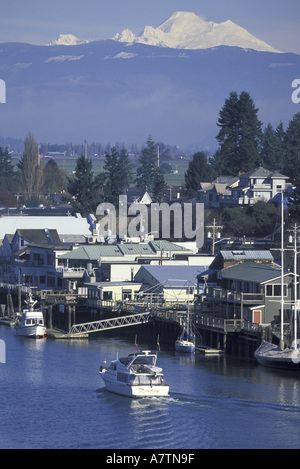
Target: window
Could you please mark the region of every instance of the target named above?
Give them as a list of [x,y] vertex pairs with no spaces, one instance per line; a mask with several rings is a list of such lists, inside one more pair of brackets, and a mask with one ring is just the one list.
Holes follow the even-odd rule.
[[130,290],[123,290],[122,295],[123,301],[128,300],[132,300],[132,291]]
[[127,374],[121,373],[117,373],[117,380],[119,381],[127,384],[129,381],[129,375]]
[[111,301],[113,297],[113,292],[111,291],[107,291],[103,292],[103,300],[107,301]]
[[[281,297],[281,285],[279,284],[272,284],[266,286],[266,296],[269,297]],[[287,287],[286,283],[283,287],[283,296],[286,297],[287,295]]]
[[274,296],[281,296],[281,285],[274,285]]

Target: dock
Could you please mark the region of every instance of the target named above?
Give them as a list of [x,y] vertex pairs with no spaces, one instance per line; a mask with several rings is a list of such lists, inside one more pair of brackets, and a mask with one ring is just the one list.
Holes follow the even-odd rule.
[[198,351],[205,354],[207,356],[218,355],[222,355],[226,352],[224,351],[225,350],[212,348],[208,346],[203,346],[199,345],[201,346],[196,346],[196,351]]
[[46,333],[46,337],[55,340],[68,340],[76,338],[77,339],[87,339],[89,338],[89,334],[85,334],[83,333],[75,335],[77,336],[72,336],[72,335],[64,331],[57,329],[47,329]]
[[12,327],[10,328],[14,327],[15,323],[15,320],[13,318],[9,317],[4,317],[0,318],[0,325],[5,325],[3,326]]

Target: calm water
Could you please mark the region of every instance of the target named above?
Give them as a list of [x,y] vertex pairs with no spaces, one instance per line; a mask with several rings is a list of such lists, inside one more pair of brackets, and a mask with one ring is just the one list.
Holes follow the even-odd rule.
[[186,356],[170,351],[161,350],[158,365],[162,366],[171,390],[170,398],[160,398],[133,400],[110,394],[104,388],[98,369],[103,359],[110,360],[135,350],[131,343],[121,339],[102,338],[90,341],[37,341],[16,337],[13,330],[0,326],[0,338],[6,342],[7,364],[0,364],[0,448],[72,448],[133,449],[271,448],[300,448],[300,376],[270,371],[229,358],[222,357]]

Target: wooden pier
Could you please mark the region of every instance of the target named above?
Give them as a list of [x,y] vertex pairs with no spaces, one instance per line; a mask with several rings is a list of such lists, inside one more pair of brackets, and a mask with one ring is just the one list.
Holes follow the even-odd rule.
[[[56,294],[44,291],[35,293],[41,304],[46,322],[48,337],[56,340],[89,338],[90,334],[133,326],[141,326],[144,330],[144,325],[148,324],[148,332],[159,333],[162,342],[167,341],[171,344],[180,334],[181,329],[187,320],[187,305],[173,304],[151,304],[144,302],[133,302],[97,301],[97,313],[92,312],[96,310],[89,303],[88,299],[81,295],[71,294]],[[253,357],[255,349],[259,347],[263,339],[272,341],[272,331],[261,328],[244,320],[238,319],[225,319],[209,314],[200,314],[191,307],[189,315],[198,336],[197,344],[199,351],[208,355],[227,353],[235,355],[246,355]],[[1,285],[2,298],[7,298],[7,306],[11,314],[7,317],[0,318],[0,325],[14,326],[14,303],[20,303],[19,290],[10,286]],[[92,319],[95,314],[101,318],[89,322],[80,320],[88,317]]]

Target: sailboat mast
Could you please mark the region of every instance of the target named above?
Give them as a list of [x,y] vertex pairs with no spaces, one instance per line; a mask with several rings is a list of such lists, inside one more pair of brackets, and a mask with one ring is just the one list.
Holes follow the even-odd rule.
[[297,226],[295,223],[294,242],[294,339],[293,346],[294,350],[297,350],[297,317],[298,311],[297,313],[298,300],[297,289],[298,285],[297,278]]
[[283,192],[282,190],[281,199],[281,335],[280,346],[281,350],[284,350],[284,201]]

